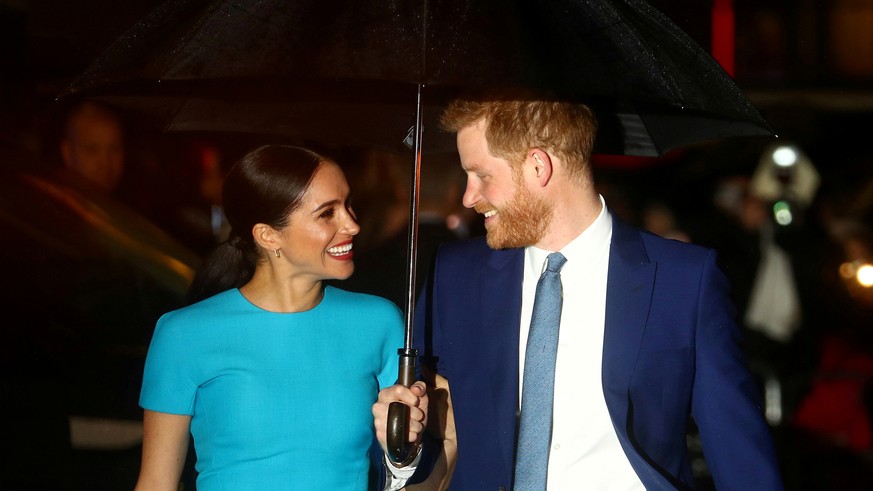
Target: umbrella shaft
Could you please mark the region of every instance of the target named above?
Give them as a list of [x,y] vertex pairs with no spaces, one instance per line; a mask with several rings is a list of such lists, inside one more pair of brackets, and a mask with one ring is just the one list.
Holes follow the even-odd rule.
[[406,327],[404,343],[404,348],[408,350],[412,348],[412,342],[414,318],[414,309],[416,282],[416,273],[418,234],[418,210],[420,197],[420,172],[422,147],[423,121],[421,98],[422,85],[419,83],[416,107],[416,119],[414,135],[414,166],[412,175],[410,207],[410,222],[408,238],[406,292]]

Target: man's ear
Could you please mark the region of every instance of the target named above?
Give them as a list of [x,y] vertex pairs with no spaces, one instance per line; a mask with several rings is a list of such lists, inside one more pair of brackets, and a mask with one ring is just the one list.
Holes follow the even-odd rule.
[[529,151],[529,158],[533,160],[536,179],[540,186],[545,186],[551,178],[554,170],[552,160],[548,153],[538,148],[534,148]]

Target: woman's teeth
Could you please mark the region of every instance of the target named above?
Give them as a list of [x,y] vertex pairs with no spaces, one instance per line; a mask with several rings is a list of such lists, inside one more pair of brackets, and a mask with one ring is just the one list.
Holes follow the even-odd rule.
[[347,254],[352,248],[352,242],[344,245],[328,248],[327,251],[330,255],[335,256],[339,256]]

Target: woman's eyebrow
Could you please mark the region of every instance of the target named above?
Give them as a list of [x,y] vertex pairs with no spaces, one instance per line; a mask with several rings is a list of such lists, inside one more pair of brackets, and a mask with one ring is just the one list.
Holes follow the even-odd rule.
[[341,203],[341,200],[337,199],[335,199],[323,203],[313,210],[311,213],[316,213],[322,210],[323,209],[335,206]]

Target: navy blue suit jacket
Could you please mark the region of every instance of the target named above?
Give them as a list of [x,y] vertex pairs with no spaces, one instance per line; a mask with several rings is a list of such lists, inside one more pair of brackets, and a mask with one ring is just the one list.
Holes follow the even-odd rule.
[[[605,398],[615,432],[631,464],[647,489],[691,489],[693,485],[685,432],[691,414],[699,428],[706,460],[719,490],[782,489],[771,436],[762,416],[758,385],[748,371],[737,342],[740,334],[728,296],[728,282],[716,265],[714,250],[664,239],[632,227],[614,218],[608,273],[602,376]],[[415,342],[424,363],[449,380],[458,440],[459,454],[451,490],[511,490],[518,400],[518,355],[524,249],[491,250],[482,238],[443,245],[439,252],[427,286],[417,303]]]

